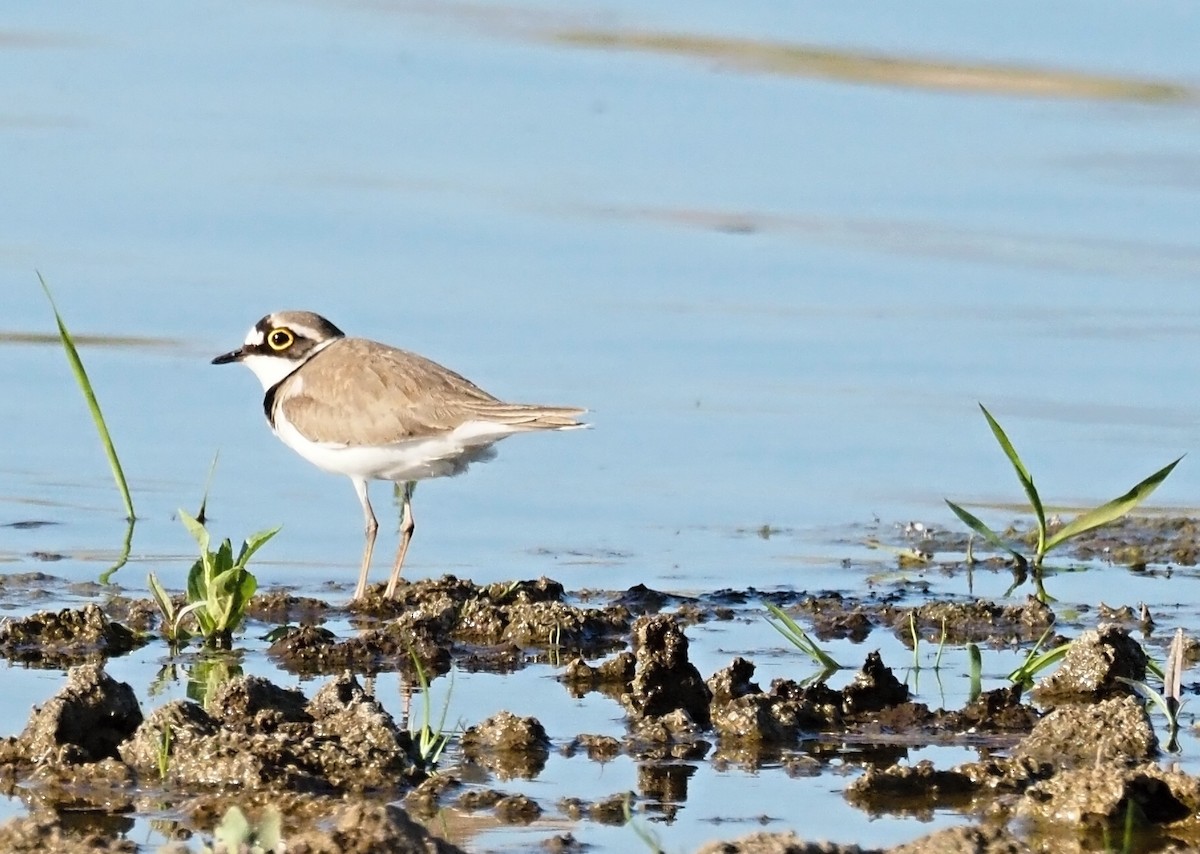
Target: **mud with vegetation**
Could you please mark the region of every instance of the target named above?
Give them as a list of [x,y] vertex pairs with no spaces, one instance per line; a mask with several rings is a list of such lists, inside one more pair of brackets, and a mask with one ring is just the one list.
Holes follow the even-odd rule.
[[[545,851],[583,850],[571,829],[631,823],[629,847],[671,848],[669,816],[685,796],[688,768],[702,762],[754,768],[781,761],[793,777],[823,776],[856,745],[851,773],[839,770],[842,795],[863,817],[957,815],[959,822],[887,851],[1170,850],[1200,848],[1200,779],[1167,762],[1172,739],[1149,686],[1167,687],[1152,670],[1167,641],[1139,603],[1098,602],[1087,613],[1055,607],[1052,577],[1031,583],[1027,568],[997,558],[965,560],[961,537],[897,530],[898,579],[863,592],[726,590],[691,598],[640,587],[618,592],[568,591],[550,578],[483,586],[452,577],[406,583],[392,601],[376,590],[352,609],[282,591],[259,592],[250,605],[244,632],[272,637],[266,656],[282,674],[323,677],[311,693],[247,674],[213,654],[195,699],[157,702],[109,674],[111,663],[135,648],[155,643],[171,658],[155,604],[96,588],[88,605],[7,618],[0,625],[0,652],[15,666],[67,671],[61,690],[31,714],[20,733],[0,742],[0,767],[8,796],[23,801],[26,814],[0,825],[0,851],[140,851],[127,834],[137,816],[152,816],[170,851],[456,851],[469,846],[473,825],[539,827]],[[457,728],[395,720],[373,694],[376,675],[403,672],[417,687],[453,667],[508,673],[527,667],[552,667],[565,705],[586,698],[610,704],[624,716],[624,737],[585,732],[554,741],[537,718],[502,712]],[[760,683],[752,656],[735,654],[715,672],[701,672],[689,656],[689,634],[704,625],[738,626],[763,619],[767,603],[781,608],[815,643],[849,637],[865,651],[840,689],[828,674]],[[888,661],[869,644],[883,632],[907,646],[932,637],[941,645],[1059,652],[1052,661],[972,696],[959,708],[934,708],[913,698],[900,661]],[[1196,526],[1190,519],[1133,518],[1077,542],[1075,560],[1103,554],[1149,572],[1194,565]],[[623,755],[637,762],[639,790],[589,798],[562,791],[539,799],[508,788],[510,781],[536,779],[554,754],[603,764]],[[879,851],[767,830],[725,839],[717,828],[703,852]],[[933,596],[915,578],[961,578],[975,572],[1014,573],[1014,588],[1001,600]],[[9,606],[35,604],[59,582],[51,574],[6,575],[2,589]],[[955,764],[905,761],[906,749],[924,745],[968,745],[979,758]],[[340,636],[326,627],[337,618],[353,628]],[[1197,650],[1178,643],[1183,667]],[[1130,571],[1091,563],[1089,573]]]

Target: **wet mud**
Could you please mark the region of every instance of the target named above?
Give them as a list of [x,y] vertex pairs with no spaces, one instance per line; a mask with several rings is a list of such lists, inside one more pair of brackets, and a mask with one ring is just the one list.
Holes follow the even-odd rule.
[[[1200,847],[1200,779],[1171,767],[1137,686],[1148,679],[1144,615],[1129,606],[1097,610],[1097,627],[1061,626],[1053,604],[1038,598],[935,600],[890,588],[856,596],[834,592],[788,593],[727,590],[690,599],[650,590],[568,593],[552,579],[481,586],[451,576],[406,584],[395,601],[373,594],[351,610],[279,591],[256,596],[249,618],[254,629],[272,630],[268,658],[286,673],[329,676],[311,693],[278,685],[215,658],[199,698],[158,703],[109,675],[107,663],[139,645],[162,641],[149,604],[116,596],[76,609],[40,612],[0,622],[0,655],[21,666],[67,670],[65,685],[31,714],[20,734],[0,741],[0,778],[8,795],[23,800],[27,815],[0,825],[0,851],[139,851],[126,837],[134,816],[164,816],[173,852],[223,847],[214,834],[231,804],[245,811],[251,829],[275,815],[288,851],[452,851],[469,842],[472,826],[546,826],[545,849],[576,852],[582,846],[564,827],[589,822],[618,826],[647,813],[664,815],[684,801],[695,763],[755,767],[778,761],[794,776],[820,775],[835,761],[857,767],[842,796],[866,818],[958,813],[962,823],[890,851],[1092,850],[1133,834],[1138,851]],[[879,652],[868,651],[839,689],[825,675],[761,683],[753,659],[736,655],[713,673],[702,673],[689,657],[689,628],[708,622],[760,618],[765,600],[781,606],[814,636],[865,639],[878,631],[902,640],[941,635],[945,643],[1024,647],[1072,641],[1060,663],[1023,681],[976,693],[960,708],[932,708],[920,702]],[[566,703],[595,692],[625,715],[624,737],[584,732],[555,742],[538,719],[503,711],[454,732],[455,762],[440,766],[411,726],[395,720],[373,695],[372,676],[390,671],[434,677],[454,666],[508,672],[535,663],[553,665]],[[554,754],[602,763],[627,755],[638,762],[637,790],[583,799],[565,791],[539,799],[505,786],[537,778]],[[786,833],[759,832],[706,845],[704,852],[860,851]],[[972,746],[980,758],[954,765],[906,761],[908,748],[934,744]],[[340,637],[325,624],[352,627]]]

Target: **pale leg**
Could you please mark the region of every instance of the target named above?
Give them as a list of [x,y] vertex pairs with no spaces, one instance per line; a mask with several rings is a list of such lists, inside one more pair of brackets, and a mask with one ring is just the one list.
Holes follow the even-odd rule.
[[407,552],[415,527],[411,506],[411,499],[416,484],[413,480],[404,483],[402,491],[402,503],[400,529],[400,541],[395,560],[385,593],[386,598],[393,598]]
[[368,495],[367,480],[352,478],[353,486],[362,506],[364,512],[365,532],[365,544],[358,583],[352,601],[361,599],[365,596],[371,559],[378,528],[378,523],[371,507]]

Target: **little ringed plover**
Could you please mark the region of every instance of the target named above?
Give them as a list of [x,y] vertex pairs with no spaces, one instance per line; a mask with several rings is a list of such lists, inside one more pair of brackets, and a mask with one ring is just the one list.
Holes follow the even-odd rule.
[[400,540],[385,596],[393,597],[414,529],[411,500],[416,480],[462,474],[473,463],[493,458],[493,444],[515,433],[585,427],[576,417],[587,410],[571,407],[506,403],[490,395],[464,377],[420,355],[366,339],[349,337],[322,316],[304,311],[284,311],[266,315],[251,328],[240,348],[213,358],[213,364],[244,362],[265,388],[264,411],[274,433],[291,449],[323,470],[349,477],[361,504],[365,521],[365,545],[354,600],[364,597],[378,525],[368,497],[368,481],[383,480],[402,484]]

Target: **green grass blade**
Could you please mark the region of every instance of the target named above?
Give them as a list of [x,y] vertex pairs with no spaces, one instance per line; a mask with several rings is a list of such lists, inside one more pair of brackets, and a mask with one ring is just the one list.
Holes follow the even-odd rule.
[[1008,552],[1022,565],[1026,564],[1026,558],[978,518],[960,506],[944,498],[946,505],[972,530],[996,547]]
[[1144,500],[1161,484],[1183,458],[1182,456],[1140,482],[1123,495],[1078,516],[1053,535],[1046,544],[1047,551],[1071,538],[1114,521],[1127,513]]
[[1044,652],[1039,652],[1043,644],[1051,635],[1054,627],[1048,627],[1043,633],[1028,654],[1024,662],[1007,676],[1008,680],[1015,683],[1022,683],[1031,682],[1038,673],[1060,660],[1070,649],[1072,642],[1067,642],[1059,646]]
[[978,404],[988,422],[993,434],[1013,466],[1038,520],[1039,536],[1039,554],[1044,550],[1046,523],[1044,508],[1031,476],[1027,470],[1005,432],[984,405]]
[[210,466],[206,480],[199,510],[195,518],[203,526],[206,522],[207,501],[219,456],[219,449],[215,454]]
[[38,278],[50,304],[56,320],[61,341],[73,374],[84,396],[96,426],[117,486],[123,500],[127,516],[131,520],[136,518],[129,488],[102,413],[89,379],[73,340],[57,308],[47,283],[39,272]]
[[778,606],[772,603],[764,603],[769,613],[777,619],[778,623],[768,618],[767,622],[801,651],[807,655],[827,671],[841,670],[841,665],[815,643],[791,616]]

